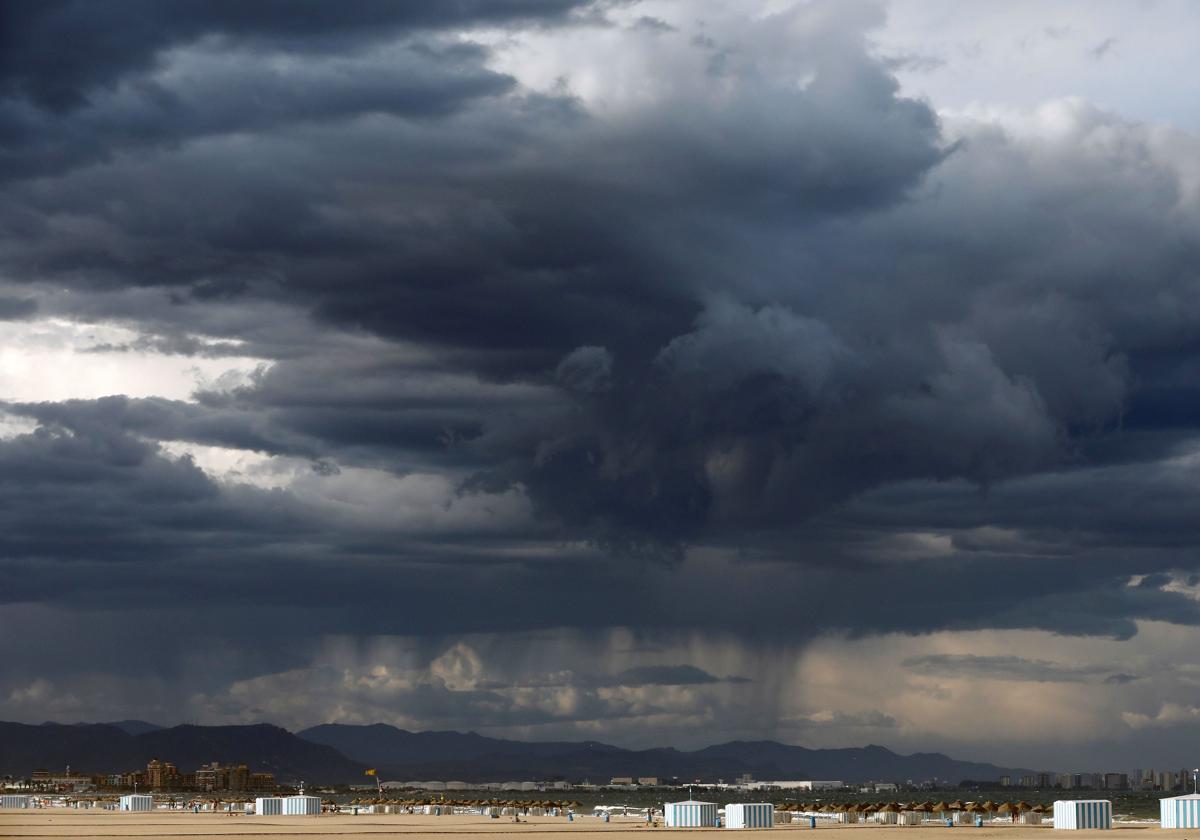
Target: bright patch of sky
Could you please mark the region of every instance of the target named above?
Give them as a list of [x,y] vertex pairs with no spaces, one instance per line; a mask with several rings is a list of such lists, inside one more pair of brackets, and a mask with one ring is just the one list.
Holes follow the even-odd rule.
[[59,401],[71,399],[92,399],[113,395],[189,400],[197,389],[226,388],[241,382],[266,363],[260,358],[223,356],[214,358],[170,354],[132,347],[141,334],[127,327],[111,324],[82,323],[58,318],[23,322],[6,322],[0,342],[0,399],[15,402]]

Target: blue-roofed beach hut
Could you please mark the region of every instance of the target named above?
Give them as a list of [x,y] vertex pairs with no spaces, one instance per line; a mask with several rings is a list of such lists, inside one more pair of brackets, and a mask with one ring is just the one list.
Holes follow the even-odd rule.
[[774,824],[774,805],[770,803],[732,803],[725,806],[725,827],[730,829],[753,828],[772,828]]
[[1160,827],[1165,829],[1200,828],[1200,794],[1193,793],[1181,796],[1160,799]]
[[1060,800],[1054,802],[1054,829],[1112,829],[1112,806],[1110,800]]
[[718,809],[716,803],[689,800],[675,803],[664,803],[664,816],[666,827],[715,827],[717,823]]

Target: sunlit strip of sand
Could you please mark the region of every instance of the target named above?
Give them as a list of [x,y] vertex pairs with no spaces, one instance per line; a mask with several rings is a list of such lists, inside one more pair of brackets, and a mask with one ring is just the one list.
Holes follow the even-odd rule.
[[[622,834],[626,836],[728,831],[732,834],[786,833],[795,840],[804,839],[791,833],[838,832],[838,840],[889,840],[935,840],[1051,840],[1052,835],[1064,840],[1113,840],[1112,831],[1079,831],[1054,835],[1051,828],[1015,825],[990,825],[983,828],[938,825],[906,826],[820,824],[814,831],[805,824],[779,825],[772,829],[751,830],[654,828],[639,820],[618,818],[607,824],[593,817],[580,817],[571,823],[562,818],[527,818],[517,825],[506,819],[495,820],[474,816],[437,817],[414,815],[287,817],[159,812],[140,814],[100,811],[82,813],[49,809],[0,812],[0,838],[141,838],[147,840],[178,838],[233,837],[270,837],[276,840],[292,838],[369,836],[373,838],[459,835],[463,837],[486,835],[492,840],[515,840],[522,836],[537,835],[540,840],[566,839],[587,834]],[[1187,830],[1163,831],[1154,822],[1115,826],[1118,838],[1135,831],[1148,831],[1145,840],[1187,837]]]

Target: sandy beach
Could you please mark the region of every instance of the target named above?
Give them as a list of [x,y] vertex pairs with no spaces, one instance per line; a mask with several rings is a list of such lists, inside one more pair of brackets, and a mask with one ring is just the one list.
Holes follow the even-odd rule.
[[[588,816],[570,823],[560,818],[531,818],[519,824],[474,816],[432,817],[416,815],[326,815],[318,817],[264,817],[162,812],[139,814],[99,811],[85,813],[50,810],[0,812],[0,837],[141,838],[269,837],[279,839],[321,837],[421,837],[486,836],[495,840],[535,836],[541,840],[562,840],[583,835],[631,835],[721,832],[725,829],[684,829],[648,828],[641,821],[616,819],[607,824]],[[886,840],[887,836],[902,835],[905,840],[934,840],[948,832],[970,835],[971,840],[1025,840],[1033,837],[1048,840],[1052,829],[1041,827],[998,825],[981,828],[929,826],[903,827],[872,825],[843,826],[823,824],[815,832],[838,832],[838,840]],[[1155,823],[1118,824],[1113,830],[1121,837],[1134,832],[1150,832],[1144,837],[1187,838],[1188,830],[1164,831]],[[806,825],[793,824],[754,832],[812,833]],[[1074,840],[1096,840],[1113,832],[1080,831],[1067,835]]]

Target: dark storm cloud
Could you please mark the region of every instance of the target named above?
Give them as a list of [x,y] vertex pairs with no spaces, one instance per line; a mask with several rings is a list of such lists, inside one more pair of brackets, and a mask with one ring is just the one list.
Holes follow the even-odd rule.
[[[1029,136],[988,125],[943,126],[929,104],[901,97],[889,68],[863,41],[879,13],[855,4],[816,5],[752,24],[748,37],[641,23],[623,33],[680,57],[649,75],[654,101],[605,111],[563,86],[536,94],[493,68],[489,50],[442,30],[531,18],[560,21],[575,3],[321,4],[300,15],[269,5],[133,5],[37,4],[5,7],[15,50],[0,50],[6,185],[0,197],[0,269],[30,292],[0,299],[0,316],[111,320],[143,331],[136,340],[88,348],[113,365],[141,353],[262,359],[262,368],[237,383],[200,387],[191,402],[123,397],[0,404],[40,429],[0,441],[0,597],[6,602],[131,610],[105,626],[124,639],[149,603],[238,641],[276,627],[271,647],[298,668],[318,635],[434,635],[623,626],[802,642],[817,634],[1025,628],[1129,638],[1143,619],[1200,625],[1197,602],[1173,585],[1195,562],[1195,368],[1200,352],[1195,199],[1184,176],[1196,143],[1072,103]],[[159,443],[184,442],[299,460],[304,478],[277,491],[216,479]],[[606,689],[740,685],[740,669],[618,664]],[[1073,676],[1032,659],[922,660],[916,666],[1048,680]],[[398,689],[394,701],[431,714],[447,698],[431,687]],[[41,45],[84,30],[95,34],[47,70]],[[500,702],[484,682],[450,718],[465,721]],[[160,659],[187,645],[180,640],[154,640]],[[550,713],[520,710],[510,720],[536,722]],[[266,673],[260,658],[236,676]],[[883,713],[862,726],[895,726]],[[527,498],[532,514],[503,506]]]
[[624,670],[614,678],[614,684],[629,686],[660,685],[700,685],[722,683],[741,683],[750,682],[746,678],[737,676],[718,677],[692,665],[643,666]]
[[804,731],[818,729],[832,725],[842,728],[858,729],[862,728],[877,729],[893,729],[899,727],[899,722],[893,717],[878,711],[872,711],[865,713],[832,712],[826,715],[820,715],[803,718],[792,718],[781,720],[780,725],[784,728]]
[[199,137],[239,132],[257,132],[299,124],[338,121],[371,114],[392,114],[427,119],[452,113],[473,98],[502,94],[512,87],[512,80],[482,67],[485,51],[470,44],[440,43],[429,39],[398,45],[382,54],[369,52],[338,59],[306,59],[297,63],[294,56],[233,55],[199,50],[178,61],[166,83],[151,79],[96,94],[89,103],[66,113],[42,110],[25,101],[0,101],[7,136],[0,161],[0,178],[21,179],[96,162],[126,151],[173,145]]
[[405,30],[555,18],[583,4],[577,0],[456,0],[447,3],[434,0],[398,3],[362,0],[335,3],[265,1],[248,5],[230,0],[183,0],[166,5],[142,0],[126,0],[101,6],[80,0],[18,0],[5,4],[0,19],[0,90],[16,97],[24,97],[39,108],[60,111],[81,107],[98,88],[113,86],[124,77],[150,70],[162,52],[207,37],[227,40],[239,45],[297,50],[314,53],[343,52],[361,44],[383,41]]
[[38,310],[37,300],[30,298],[0,296],[0,321],[25,319],[33,316]]
[[[153,440],[174,440],[267,453],[315,457],[318,442],[286,434],[285,430],[271,428],[268,415],[206,409],[195,404],[156,398],[138,400],[116,396],[87,401],[73,400],[51,403],[6,405],[10,413],[35,419],[45,428],[58,428],[82,435],[104,434],[125,441],[130,434]],[[140,454],[149,455],[153,450],[143,449]]]
[[918,672],[939,675],[962,675],[1023,681],[1050,682],[1108,681],[1121,677],[1126,682],[1137,678],[1125,674],[1113,674],[1110,669],[1097,666],[1072,666],[1040,660],[1031,660],[1016,656],[984,656],[968,654],[932,654],[904,660],[903,665]]
[[[238,494],[224,494],[190,462],[159,457],[157,446],[99,423],[69,428],[50,423],[31,434],[0,443],[0,491],[5,499],[0,553],[7,571],[6,600],[42,599],[54,592],[53,574],[42,577],[37,561],[94,564],[97,580],[110,573],[102,568],[106,562],[131,562],[141,569],[215,550],[250,550],[270,533],[298,535],[312,529],[296,505],[250,507],[239,503]],[[220,532],[220,540],[204,547],[203,533]],[[17,571],[28,563],[30,575],[23,577]]]
[[[740,676],[719,677],[693,665],[646,665],[627,669],[612,675],[592,675],[568,673],[554,675],[558,678],[547,685],[574,686],[585,688],[642,688],[650,686],[701,686],[727,684],[734,685],[750,683],[750,679]],[[491,687],[513,687],[507,684],[495,683]]]
[[1104,680],[1105,684],[1114,685],[1125,685],[1136,681],[1140,678],[1138,676],[1124,673],[1117,673],[1109,676]]
[[234,132],[257,132],[297,123],[335,121],[366,114],[399,114],[419,118],[450,114],[472,98],[500,94],[512,88],[512,79],[483,68],[484,49],[440,35],[443,29],[537,21],[559,21],[583,3],[578,0],[509,0],[500,3],[424,2],[392,4],[364,0],[341,4],[241,4],[209,0],[164,5],[131,0],[103,7],[69,0],[62,2],[5,4],[0,28],[0,180],[28,178],[110,159],[124,151],[178,144],[202,136]]
[[[170,459],[132,432],[164,427],[158,434],[200,437],[201,421],[172,415],[171,406],[105,400],[90,412],[34,407],[43,425],[40,431],[0,443],[2,551],[6,602],[40,601],[133,608],[145,602],[187,611],[197,603],[210,612],[220,603],[229,611],[221,624],[227,632],[261,619],[265,608],[275,607],[275,626],[300,631],[398,634],[509,631],[559,626],[598,627],[623,625],[682,630],[694,627],[770,635],[784,628],[793,639],[834,627],[853,633],[991,627],[1039,627],[1060,632],[1130,636],[1137,618],[1200,624],[1198,602],[1168,588],[1168,577],[1148,577],[1137,586],[1126,586],[1130,573],[1152,567],[1171,568],[1182,562],[1179,554],[1126,556],[1099,552],[1045,569],[1038,560],[999,554],[925,564],[939,584],[933,589],[906,568],[846,567],[833,551],[814,546],[828,566],[739,568],[728,562],[692,562],[681,579],[676,569],[604,561],[595,552],[563,547],[547,554],[523,545],[534,532],[529,524],[498,522],[474,534],[455,521],[421,536],[404,524],[356,522],[286,493],[214,483],[186,459]],[[705,681],[718,678],[685,667],[628,673],[615,679],[622,684],[664,684],[663,680]],[[839,594],[849,584],[857,596],[879,604],[868,613],[848,613]],[[797,616],[792,591],[802,585],[810,605]],[[1038,587],[1013,591],[1011,580],[1037,579]],[[621,592],[620,598],[583,598],[589,592]],[[520,601],[496,597],[507,589],[522,592]],[[443,578],[453,568],[457,585],[448,591]],[[329,558],[336,557],[339,573],[330,575]],[[720,602],[730,605],[715,613],[706,606]],[[943,592],[966,593],[946,603]]]

